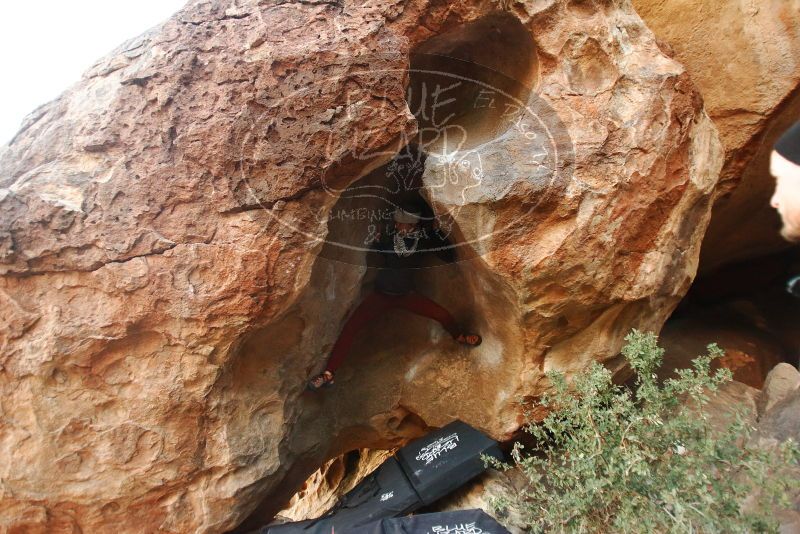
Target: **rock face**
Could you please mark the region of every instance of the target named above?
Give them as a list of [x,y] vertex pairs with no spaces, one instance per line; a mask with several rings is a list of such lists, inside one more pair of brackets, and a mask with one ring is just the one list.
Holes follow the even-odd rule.
[[756,388],[766,388],[765,379],[772,368],[784,368],[782,362],[798,363],[798,348],[800,344],[800,333],[796,326],[800,320],[800,308],[797,300],[786,291],[786,281],[800,270],[800,247],[780,253],[728,266],[696,279],[687,295],[661,330],[660,342],[666,351],[660,374],[665,378],[671,375],[675,369],[690,367],[693,358],[706,352],[707,344],[714,343],[725,351],[725,356],[711,365],[725,367],[732,371],[734,380]]
[[648,25],[674,52],[675,58],[684,65],[701,92],[709,115],[717,126],[725,149],[725,162],[720,181],[722,195],[715,209],[703,249],[700,269],[707,271],[738,259],[744,259],[781,249],[786,246],[778,234],[780,223],[769,203],[775,182],[769,172],[769,154],[776,138],[800,116],[800,0],[767,0],[755,2],[748,0],[632,0],[633,5]]
[[[695,273],[723,156],[715,131],[683,66],[661,52],[652,34],[625,2],[532,1],[230,2],[194,1],[168,22],[107,56],[61,97],[33,113],[10,144],[0,149],[0,417],[0,524],[5,530],[109,532],[218,532],[268,521],[318,466],[349,450],[392,446],[458,417],[501,440],[522,422],[517,400],[541,393],[548,368],[567,372],[615,355],[630,327],[657,330],[686,291]],[[304,396],[306,378],[321,368],[344,320],[369,280],[363,253],[343,247],[365,228],[337,223],[336,214],[360,213],[358,187],[386,184],[385,164],[410,140],[430,152],[420,190],[453,231],[459,262],[427,271],[419,287],[485,338],[479,349],[459,348],[427,320],[391,312],[360,337],[333,390]]]

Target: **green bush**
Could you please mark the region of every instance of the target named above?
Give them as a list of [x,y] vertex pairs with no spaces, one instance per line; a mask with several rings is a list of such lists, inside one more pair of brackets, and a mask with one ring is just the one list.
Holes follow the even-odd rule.
[[694,360],[692,369],[681,370],[676,378],[659,383],[655,373],[663,359],[655,336],[634,331],[628,335],[623,353],[637,376],[635,390],[613,384],[610,371],[596,363],[567,383],[563,374],[549,373],[554,392],[541,401],[551,412],[542,423],[526,426],[538,445],[530,452],[517,445],[512,456],[530,484],[513,496],[493,499],[498,512],[514,510],[534,532],[631,532],[772,532],[778,529],[772,514],[776,506],[787,506],[790,494],[800,488],[796,473],[800,452],[791,441],[767,451],[746,444],[751,430],[739,415],[726,431],[714,432],[702,410],[708,395],[732,377],[726,369],[711,372],[711,361],[723,353],[715,344],[708,347],[708,354]]

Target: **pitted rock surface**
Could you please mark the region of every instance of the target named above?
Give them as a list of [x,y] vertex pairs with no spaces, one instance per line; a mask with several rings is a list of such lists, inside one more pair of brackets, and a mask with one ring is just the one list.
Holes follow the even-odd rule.
[[[524,420],[517,400],[537,396],[548,386],[543,373],[552,368],[572,373],[588,361],[613,358],[630,328],[658,330],[692,282],[725,154],[685,68],[665,54],[627,2],[548,0],[520,2],[437,1],[313,2],[203,0],[192,2],[169,21],[107,55],[62,96],[33,112],[12,142],[0,150],[0,416],[0,525],[7,530],[109,532],[216,532],[268,522],[319,465],[350,450],[393,446],[458,417],[498,439],[508,438]],[[567,167],[547,170],[531,160],[530,130],[498,122],[496,113],[462,110],[463,130],[477,143],[428,159],[422,191],[437,213],[452,213],[459,262],[430,270],[419,288],[485,337],[478,349],[459,347],[426,320],[391,312],[361,336],[332,389],[317,395],[303,394],[307,378],[321,368],[344,320],[356,304],[369,275],[362,266],[334,258],[327,215],[352,201],[337,194],[383,166],[422,128],[405,98],[413,52],[420,50],[478,61],[518,83],[512,97],[555,113],[574,157]],[[482,165],[482,177],[465,196],[441,185],[455,159],[462,170]]]

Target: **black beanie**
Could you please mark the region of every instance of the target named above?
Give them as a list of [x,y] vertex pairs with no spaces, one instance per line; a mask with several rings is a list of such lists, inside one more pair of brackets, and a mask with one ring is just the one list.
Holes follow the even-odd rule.
[[797,122],[779,138],[774,147],[774,150],[781,156],[795,164],[800,165],[800,122]]

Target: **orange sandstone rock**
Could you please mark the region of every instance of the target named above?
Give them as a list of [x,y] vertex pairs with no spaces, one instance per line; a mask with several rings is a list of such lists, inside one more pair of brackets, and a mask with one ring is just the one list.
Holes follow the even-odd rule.
[[[617,353],[629,328],[658,329],[685,292],[695,273],[724,152],[685,69],[659,49],[653,35],[625,3],[548,0],[528,2],[417,1],[222,2],[195,1],[164,24],[104,57],[61,97],[35,111],[0,156],[0,525],[6,530],[110,532],[220,532],[269,520],[318,466],[350,449],[387,448],[458,417],[502,440],[520,426],[518,399],[542,393],[548,368],[569,372]],[[386,179],[381,169],[408,140],[417,140],[430,152],[421,189],[437,213],[448,215],[460,262],[427,270],[419,288],[455,312],[459,320],[483,334],[484,343],[472,350],[453,344],[433,323],[398,312],[379,319],[361,338],[330,391],[305,396],[305,381],[321,367],[368,274],[362,252],[340,252],[362,227],[332,223],[331,213],[365,208],[352,188]],[[467,81],[451,88],[455,104],[437,101],[449,115],[434,117],[431,99],[415,100],[405,89],[443,89],[454,75]],[[486,88],[510,109],[486,104]]]

